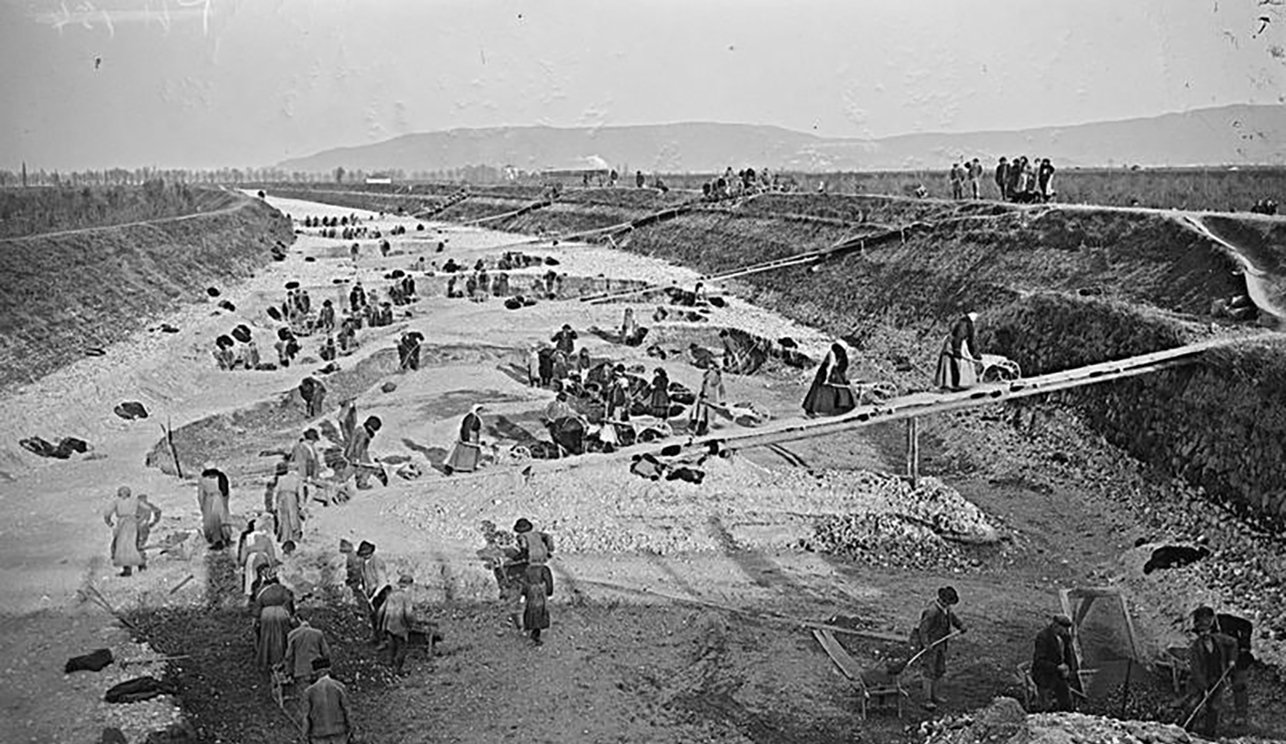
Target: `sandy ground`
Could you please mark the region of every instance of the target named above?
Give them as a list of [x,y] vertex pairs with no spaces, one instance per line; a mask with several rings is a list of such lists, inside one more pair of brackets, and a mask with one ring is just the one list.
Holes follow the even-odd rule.
[[[510,312],[498,301],[447,300],[442,277],[417,277],[422,299],[394,326],[361,331],[359,352],[340,361],[346,371],[391,350],[401,329],[420,329],[435,362],[414,373],[380,375],[357,399],[360,414],[384,419],[373,454],[403,456],[424,466],[424,477],[361,493],[346,506],[310,509],[301,552],[288,563],[286,577],[314,608],[325,605],[340,677],[353,687],[363,730],[380,741],[506,741],[518,734],[532,741],[914,741],[915,705],[906,718],[857,719],[852,693],[798,622],[854,614],[869,628],[903,636],[939,584],[959,586],[971,632],[956,647],[946,689],[955,710],[983,705],[995,694],[1015,691],[1014,667],[1030,653],[1030,637],[1057,606],[1057,587],[1105,578],[1140,532],[1109,500],[1073,482],[1032,490],[1048,464],[1016,459],[1011,469],[1031,468],[1026,480],[999,477],[994,468],[962,467],[951,416],[926,426],[925,471],[937,473],[1011,539],[987,548],[943,547],[952,560],[925,557],[920,571],[905,568],[916,556],[850,562],[800,548],[816,518],[876,507],[856,468],[893,473],[899,468],[901,429],[881,427],[840,439],[806,442],[711,464],[706,485],[650,483],[629,475],[619,462],[526,479],[516,467],[449,479],[430,467],[450,447],[459,418],[473,401],[489,404],[487,440],[509,443],[517,429],[539,434],[534,416],[551,394],[530,388],[509,365],[564,322],[574,325],[592,354],[653,368],[657,361],[586,331],[618,327],[624,306],[558,301]],[[3,741],[88,740],[112,720],[101,706],[73,719],[63,714],[69,699],[99,700],[108,679],[86,681],[59,673],[66,656],[91,650],[109,619],[81,599],[77,590],[96,585],[122,614],[172,612],[165,631],[151,633],[153,646],[164,654],[192,656],[170,668],[187,686],[185,705],[200,697],[198,727],[207,741],[283,741],[290,728],[247,662],[248,621],[222,592],[219,560],[191,537],[177,553],[154,557],[146,574],[121,579],[105,560],[111,534],[98,515],[118,484],[146,493],[165,515],[154,536],[190,532],[199,524],[193,485],[143,464],[167,420],[177,428],[280,399],[319,363],[270,372],[218,372],[208,354],[213,337],[245,322],[270,354],[268,304],[281,302],[285,281],[299,280],[317,304],[359,277],[367,287],[382,287],[387,270],[407,267],[420,255],[469,265],[515,237],[496,233],[387,217],[365,225],[409,227],[384,260],[368,238],[354,267],[343,242],[302,234],[285,262],[274,263],[240,286],[222,288],[239,312],[194,305],[167,319],[179,333],[146,332],[0,399],[0,603],[23,622],[5,626],[6,650],[40,638],[45,647],[18,655],[0,677]],[[371,677],[379,659],[353,628],[361,623],[330,587],[342,579],[338,539],[375,541],[395,570],[415,573],[417,601],[442,625],[447,640],[438,659],[414,657],[404,678]],[[491,524],[505,531],[519,515],[531,517],[558,540],[554,626],[541,649],[504,627],[494,580],[477,555]],[[521,247],[522,251],[556,258],[569,275],[692,285],[693,271],[599,246]],[[725,323],[773,338],[790,336],[819,357],[828,339],[736,299],[704,324],[662,324],[654,333],[679,340]],[[755,400],[777,415],[792,415],[811,375],[782,367],[751,378],[728,378],[731,400]],[[263,476],[272,461],[252,453],[222,464],[233,476],[233,511],[249,517],[262,506]],[[40,460],[17,447],[19,437],[81,436],[94,446],[93,454],[69,461]],[[307,423],[296,413],[279,426],[235,433],[253,447],[289,448]],[[269,199],[296,218],[364,212],[325,205]],[[123,400],[141,400],[153,414],[145,421],[123,422],[110,409]],[[236,720],[217,723],[204,685],[216,685]],[[664,363],[673,379],[697,387],[699,371],[680,359]],[[850,648],[867,665],[891,648],[859,641]],[[303,357],[316,357],[316,338],[305,340]],[[644,325],[655,304],[636,304]],[[203,682],[217,668],[234,676]]]

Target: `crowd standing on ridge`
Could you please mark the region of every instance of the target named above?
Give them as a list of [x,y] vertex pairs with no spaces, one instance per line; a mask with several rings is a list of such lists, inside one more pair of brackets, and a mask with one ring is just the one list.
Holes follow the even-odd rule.
[[[1001,156],[992,171],[991,180],[995,194],[1000,200],[1021,203],[1049,202],[1055,194],[1053,181],[1056,170],[1049,158],[1037,158],[1029,160],[1027,156],[1017,156],[1012,159]],[[963,158],[953,163],[948,175],[951,198],[956,200],[971,199],[979,200],[984,198],[986,171],[979,158]],[[921,197],[927,196],[927,191],[922,188],[916,194]]]

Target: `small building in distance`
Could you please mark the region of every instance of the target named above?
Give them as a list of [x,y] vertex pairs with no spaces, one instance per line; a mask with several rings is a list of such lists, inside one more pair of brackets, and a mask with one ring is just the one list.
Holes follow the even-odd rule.
[[368,185],[386,185],[392,183],[392,178],[385,174],[376,173],[366,177],[364,182]]

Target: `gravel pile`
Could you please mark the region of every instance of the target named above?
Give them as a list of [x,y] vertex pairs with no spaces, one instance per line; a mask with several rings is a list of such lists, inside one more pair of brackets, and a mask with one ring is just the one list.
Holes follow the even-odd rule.
[[[988,744],[1006,742],[1033,744],[1196,744],[1206,740],[1192,735],[1175,725],[1141,721],[1126,721],[1076,713],[1049,713],[1026,715],[1018,701],[1011,698],[997,698],[990,706],[973,714],[949,716],[921,724],[920,731],[924,744]],[[1245,744],[1251,744],[1252,739],[1237,739]]]
[[870,511],[829,516],[818,519],[815,535],[804,543],[806,548],[835,554],[883,567],[895,566],[926,569],[940,567],[962,570],[975,564],[961,555],[957,546],[947,538],[972,542],[993,542],[998,539],[997,531],[978,508],[936,478],[923,478],[918,487],[913,488],[901,478],[865,472],[844,474],[870,496]]
[[728,549],[730,540],[735,546],[757,549],[801,548],[832,551],[857,558],[879,550],[887,565],[964,565],[943,535],[973,541],[995,540],[996,532],[979,509],[936,479],[924,479],[920,488],[912,489],[896,477],[861,471],[771,470],[740,459],[709,458],[696,465],[707,473],[701,486],[679,481],[648,481],[630,474],[623,463],[583,466],[569,473],[443,481],[421,499],[391,501],[390,510],[398,519],[466,541],[482,541],[477,525],[484,519],[504,526],[520,515],[531,516],[557,537],[560,552],[668,554]]

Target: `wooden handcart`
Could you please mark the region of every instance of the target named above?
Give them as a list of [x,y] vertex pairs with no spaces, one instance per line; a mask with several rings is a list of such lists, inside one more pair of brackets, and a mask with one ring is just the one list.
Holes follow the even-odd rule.
[[[899,718],[903,716],[905,702],[910,696],[901,683],[901,675],[906,665],[887,666],[866,670],[861,669],[857,662],[838,641],[832,631],[825,629],[814,629],[813,634],[837,668],[857,692],[862,720],[867,719],[868,709],[895,709]],[[890,669],[897,669],[897,674],[892,673]]]

